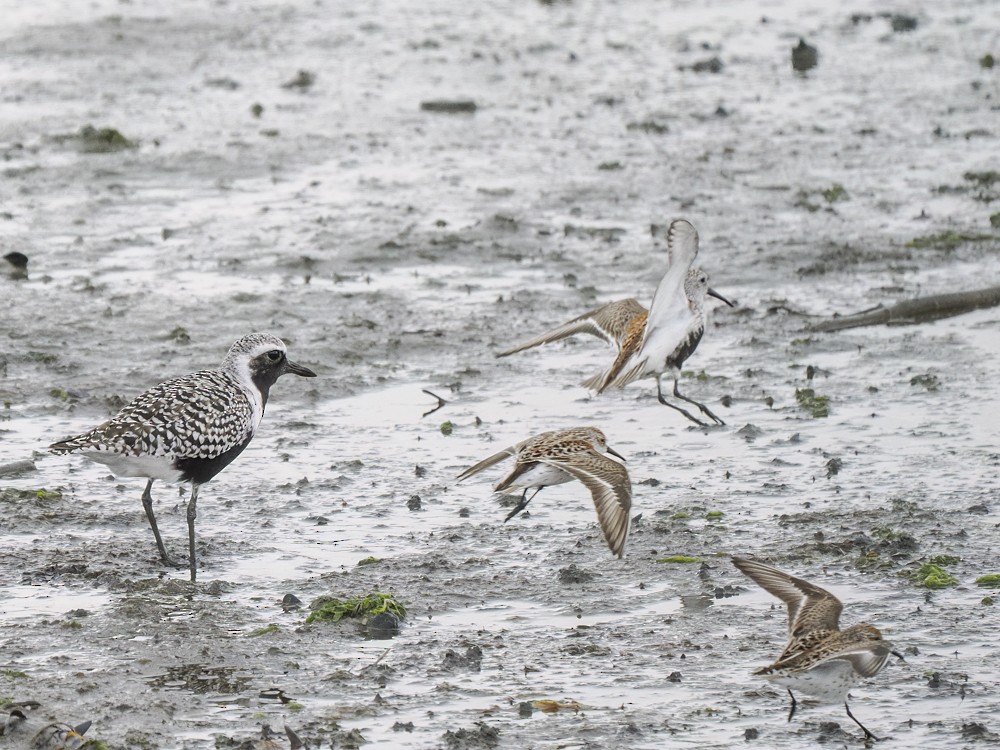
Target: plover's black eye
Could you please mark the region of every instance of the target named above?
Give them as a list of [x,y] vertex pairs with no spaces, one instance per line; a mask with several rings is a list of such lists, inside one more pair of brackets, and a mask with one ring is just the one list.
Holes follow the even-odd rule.
[[279,362],[283,358],[284,354],[279,350],[270,350],[266,355],[271,362]]

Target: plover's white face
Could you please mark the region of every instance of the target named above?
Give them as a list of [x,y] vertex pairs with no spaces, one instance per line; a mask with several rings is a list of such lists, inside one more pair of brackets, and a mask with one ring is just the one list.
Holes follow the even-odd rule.
[[254,333],[241,338],[234,343],[223,361],[220,369],[230,372],[246,390],[254,405],[254,426],[260,423],[271,385],[283,374],[291,373],[306,377],[315,377],[315,373],[288,360],[285,343],[274,335],[263,333]]

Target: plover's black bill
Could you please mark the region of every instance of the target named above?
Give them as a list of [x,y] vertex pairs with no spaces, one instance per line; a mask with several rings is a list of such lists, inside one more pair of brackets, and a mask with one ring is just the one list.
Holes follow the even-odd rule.
[[298,375],[304,377],[316,377],[316,373],[309,369],[301,365],[299,365],[287,359],[286,361],[284,372]]
[[712,288],[707,289],[707,294],[723,302],[731,307],[735,307],[735,304],[727,299]]

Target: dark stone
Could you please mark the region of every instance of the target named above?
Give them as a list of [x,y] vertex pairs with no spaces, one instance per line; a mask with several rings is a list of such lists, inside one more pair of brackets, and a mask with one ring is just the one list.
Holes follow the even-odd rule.
[[748,741],[757,739],[759,736],[759,731],[755,728],[746,728],[744,735],[744,739]]
[[400,621],[396,615],[389,612],[383,612],[372,617],[366,622],[367,636],[373,640],[387,640],[392,638],[398,634]]
[[577,584],[589,582],[594,578],[593,574],[576,566],[574,563],[559,571],[558,578],[561,583],[572,584]]
[[421,498],[417,495],[412,495],[407,502],[407,506],[410,511],[416,511],[421,509],[422,505]]
[[420,107],[422,111],[447,114],[462,114],[475,113],[477,109],[476,103],[471,100],[427,100],[421,102]]
[[668,681],[674,683],[680,683],[682,680],[682,674],[678,671],[673,671],[667,678]]
[[791,50],[791,60],[793,69],[797,72],[803,73],[817,66],[818,62],[818,52],[817,48],[806,43],[805,40],[800,38],[798,45]]
[[25,254],[17,251],[12,251],[4,255],[4,259],[16,268],[23,270],[27,268],[29,259]]

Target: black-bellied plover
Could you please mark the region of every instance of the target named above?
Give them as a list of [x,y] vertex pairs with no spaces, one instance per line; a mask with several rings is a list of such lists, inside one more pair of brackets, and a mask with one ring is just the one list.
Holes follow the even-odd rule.
[[[521,490],[521,499],[504,520],[509,520],[523,510],[543,487],[579,480],[590,490],[603,534],[612,553],[622,558],[629,530],[631,501],[631,482],[625,466],[603,454],[608,453],[624,460],[622,456],[609,447],[602,431],[595,427],[583,427],[542,433],[507,448],[474,465],[458,476],[459,482],[511,456],[515,457],[515,466],[509,475],[494,486],[495,491],[504,494],[514,494]],[[537,488],[529,498],[527,490]]]
[[263,416],[270,388],[281,375],[290,373],[305,377],[316,377],[312,370],[292,362],[287,358],[285,344],[274,335],[255,332],[234,342],[218,369],[201,371],[165,382],[146,391],[126,406],[113,418],[90,431],[50,445],[50,450],[57,454],[78,453],[108,466],[115,475],[145,477],[149,480],[141,498],[162,560],[166,564],[181,567],[166,552],[153,512],[151,490],[154,479],[191,482],[192,488],[187,510],[190,579],[196,581],[195,520],[199,487],[210,480],[235,459],[250,443]]
[[647,319],[639,315],[631,323],[617,359],[605,374],[585,381],[584,385],[600,393],[610,387],[621,388],[637,379],[656,377],[658,401],[680,412],[691,421],[704,426],[703,422],[681,407],[667,400],[662,391],[662,378],[666,376],[674,379],[673,396],[694,405],[718,424],[725,424],[708,407],[680,393],[678,383],[683,362],[694,353],[703,336],[706,323],[705,296],[712,296],[733,307],[731,302],[709,287],[707,274],[702,269],[690,267],[698,253],[698,235],[692,224],[685,220],[674,220],[668,230],[668,270],[657,287]]
[[876,676],[883,668],[891,654],[903,658],[874,626],[863,622],[840,631],[839,620],[843,605],[837,598],[827,591],[805,580],[797,578],[766,564],[733,556],[732,561],[736,567],[770,593],[787,604],[789,623],[789,642],[775,663],[753,672],[787,688],[792,701],[788,721],[792,719],[797,705],[792,687],[827,702],[843,703],[849,717],[864,731],[866,739],[878,739],[852,715],[847,702],[849,689],[861,679]]

